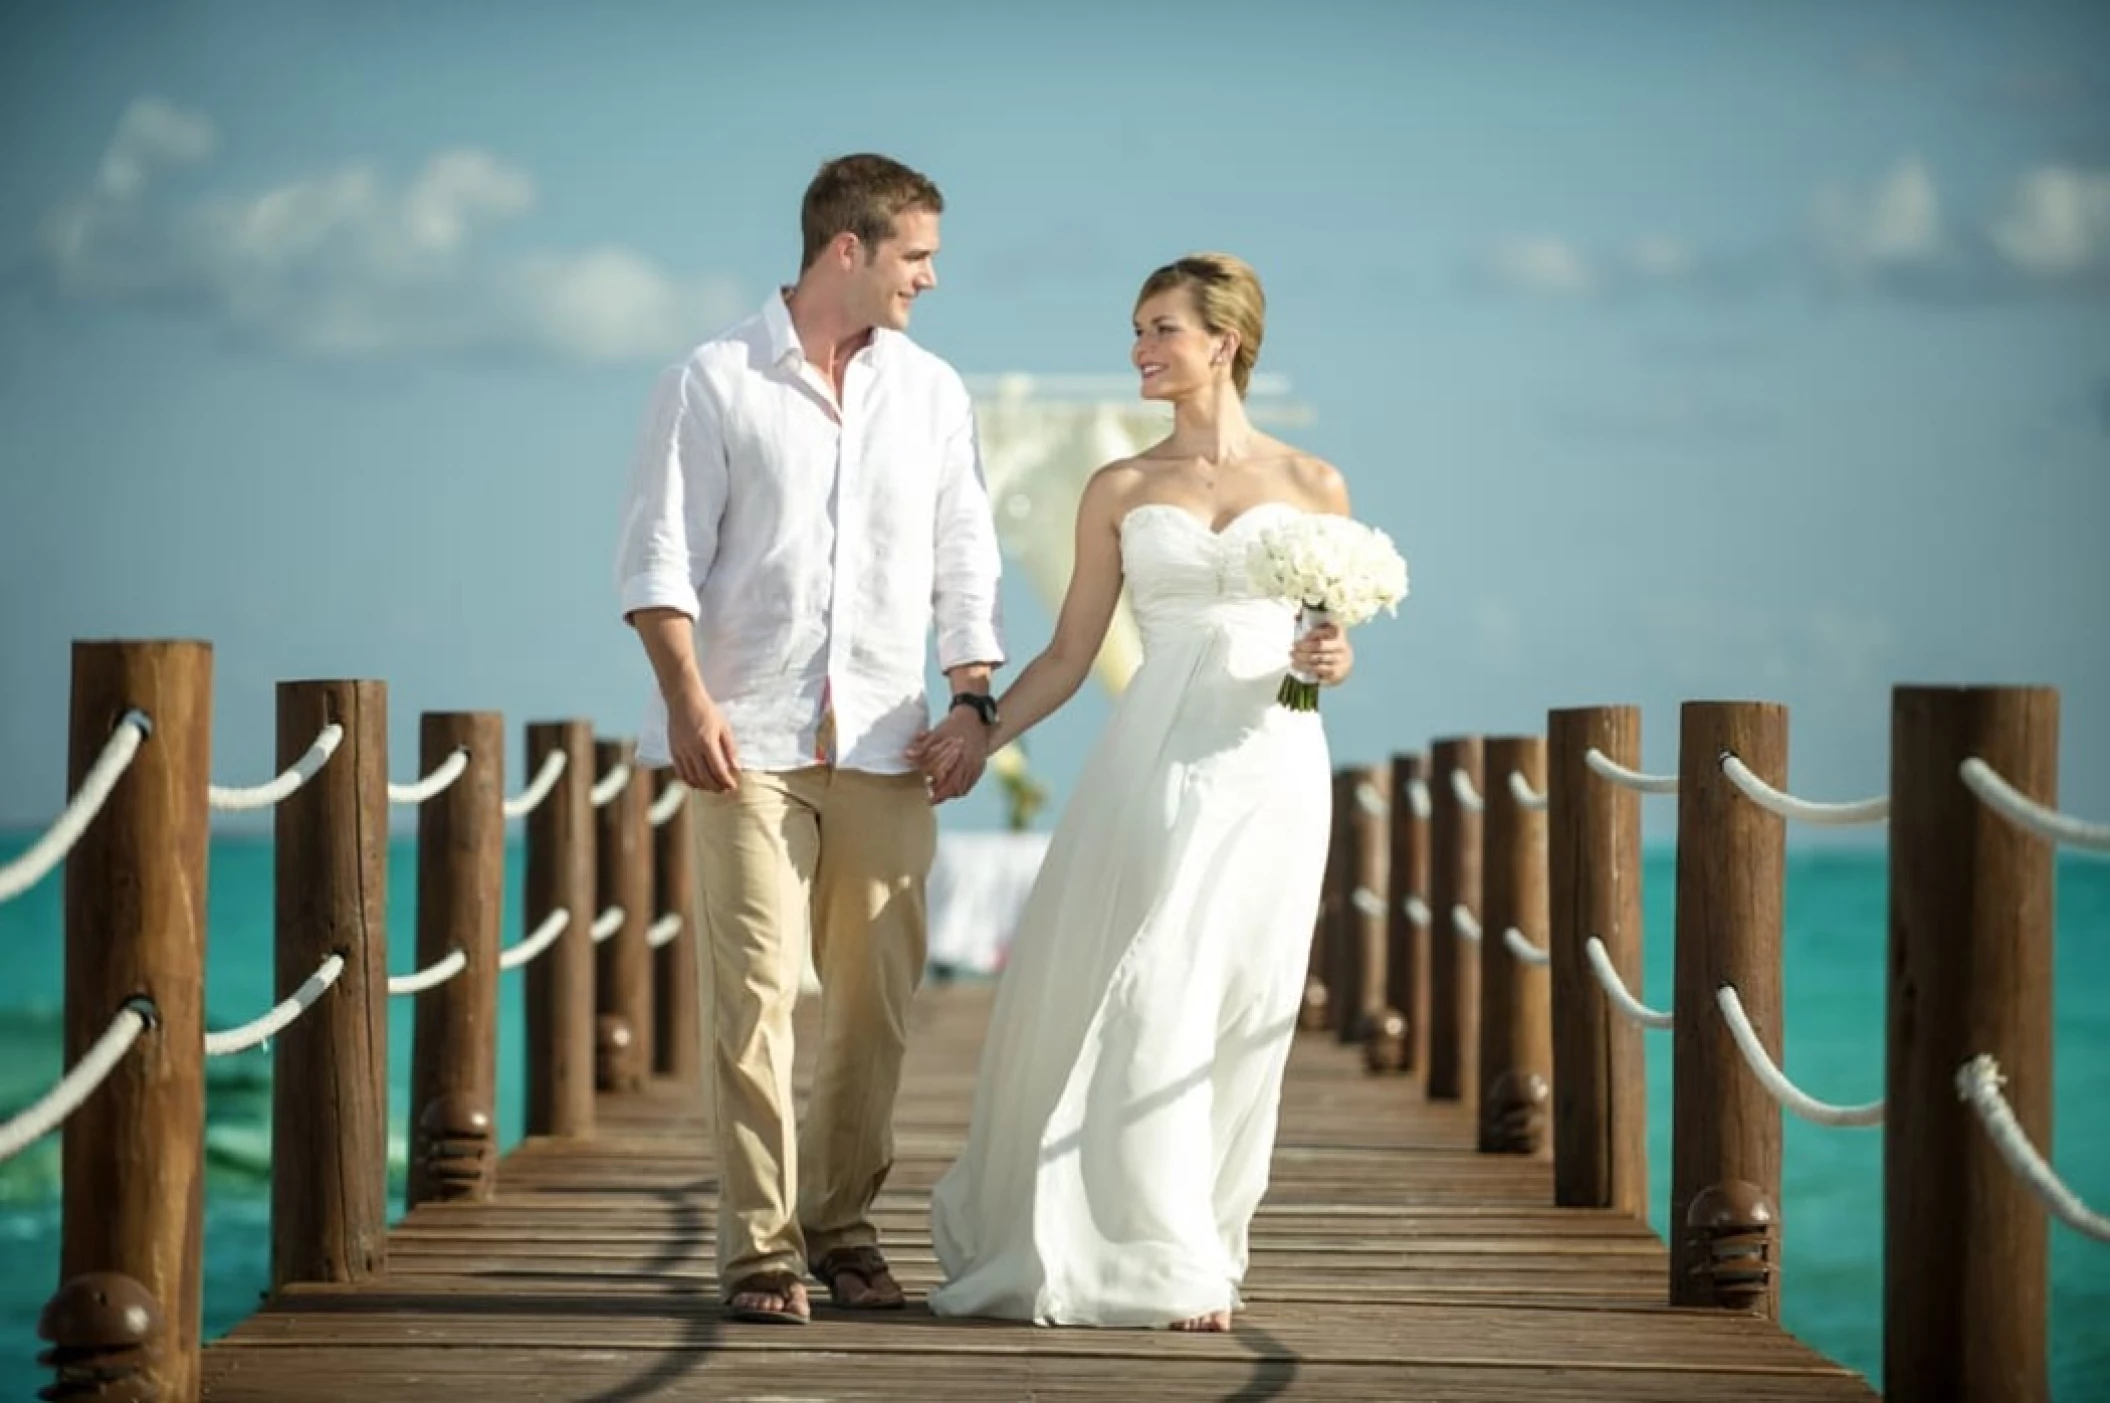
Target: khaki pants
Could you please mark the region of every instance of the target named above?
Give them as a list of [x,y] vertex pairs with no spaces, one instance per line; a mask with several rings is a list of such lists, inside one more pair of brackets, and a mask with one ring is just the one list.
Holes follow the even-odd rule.
[[[834,1247],[877,1243],[868,1211],[893,1165],[892,1119],[912,998],[922,978],[927,946],[925,882],[935,851],[936,825],[922,774],[884,775],[816,766],[787,772],[745,772],[735,794],[697,793],[694,812],[704,939],[697,944],[707,1028],[705,1054],[719,1182],[716,1266],[722,1298],[752,1271],[779,1268],[798,1272]],[[793,1019],[809,935],[822,990],[821,1041],[803,1127],[793,1126]]]

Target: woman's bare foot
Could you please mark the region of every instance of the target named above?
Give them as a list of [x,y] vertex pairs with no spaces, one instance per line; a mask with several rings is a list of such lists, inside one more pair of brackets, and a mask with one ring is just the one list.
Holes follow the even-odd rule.
[[1170,1328],[1177,1331],[1188,1332],[1228,1332],[1231,1324],[1231,1313],[1226,1310],[1220,1310],[1174,1323]]

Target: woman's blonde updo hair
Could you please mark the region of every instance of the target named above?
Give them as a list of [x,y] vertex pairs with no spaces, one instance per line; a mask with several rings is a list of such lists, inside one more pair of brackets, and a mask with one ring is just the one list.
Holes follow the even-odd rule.
[[1258,276],[1248,264],[1231,254],[1204,251],[1186,256],[1153,271],[1145,280],[1136,300],[1138,304],[1176,287],[1188,287],[1205,328],[1213,334],[1235,334],[1237,341],[1231,372],[1235,390],[1244,399],[1263,338],[1265,319],[1265,298]]

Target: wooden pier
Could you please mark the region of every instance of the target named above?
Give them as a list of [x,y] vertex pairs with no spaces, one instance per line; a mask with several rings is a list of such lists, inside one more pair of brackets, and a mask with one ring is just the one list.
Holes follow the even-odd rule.
[[[717,1304],[712,1268],[714,1177],[699,1096],[676,1082],[600,1097],[592,1140],[528,1139],[503,1161],[491,1201],[420,1205],[392,1230],[384,1282],[294,1287],[203,1352],[203,1396],[215,1403],[353,1403],[453,1397],[530,1400],[1085,1400],[1290,1399],[1369,1400],[1843,1400],[1875,1398],[1867,1383],[1756,1315],[1664,1306],[1665,1247],[1645,1225],[1612,1211],[1555,1208],[1549,1160],[1476,1153],[1473,1117],[1456,1104],[1427,1102],[1409,1079],[1370,1077],[1358,1052],[1321,1033],[1298,1038],[1270,1190],[1255,1227],[1247,1306],[1224,1337],[934,1319],[921,1304],[935,1276],[926,1216],[927,1192],[962,1143],[989,989],[957,983],[921,993],[896,1126],[899,1160],[880,1206],[884,1244],[913,1300],[905,1314],[836,1311],[816,1287],[814,1323],[802,1328],[729,1322]],[[814,1045],[809,1008],[800,1048]]]
[[[68,807],[47,839],[0,871],[0,900],[66,861],[66,1076],[0,1131],[0,1156],[56,1130],[65,1137],[61,1281],[40,1323],[51,1403],[225,1401],[835,1399],[1781,1400],[1874,1398],[1867,1383],[1779,1327],[1782,1107],[1823,1124],[1885,1128],[1885,1383],[1894,1400],[2045,1403],[2047,1210],[2094,1237],[2110,1227],[2043,1186],[2049,1129],[2052,846],[2110,838],[2056,811],[2057,695],[2044,688],[1897,688],[1891,791],[1874,799],[1822,804],[1786,792],[1786,710],[1763,703],[1686,703],[1676,772],[1643,773],[1633,707],[1551,711],[1546,736],[1460,736],[1336,774],[1335,827],[1269,1187],[1253,1229],[1245,1308],[1228,1334],[1066,1329],[931,1317],[927,1193],[963,1143],[991,986],[934,981],[919,995],[896,1125],[897,1164],[877,1209],[883,1244],[913,1299],[905,1312],[817,1312],[807,1327],[735,1323],[719,1308],[687,793],[578,719],[528,725],[525,774],[507,782],[498,713],[424,713],[415,780],[392,782],[381,683],[281,683],[276,778],[247,787],[210,784],[210,645],[157,640],[76,646]],[[1817,1102],[1781,1069],[1783,823],[1890,821],[1892,978],[1885,1099],[1858,1106]],[[271,1287],[256,1314],[215,1342],[199,1341],[204,1061],[270,1042],[274,1081]],[[234,1029],[204,1028],[206,841],[212,811],[273,806],[277,812],[277,1005]],[[1668,1010],[1641,1002],[1639,795],[1675,794],[1678,826],[1677,974]],[[407,1214],[386,1222],[387,1001],[414,997]],[[527,1137],[501,1160],[495,1133],[495,1001],[514,970],[526,1011]],[[378,838],[395,806],[418,805],[417,948],[391,958]],[[1676,1071],[1668,1175],[1646,1163],[1643,1036],[1668,1032]],[[499,929],[505,823],[522,818],[527,865],[519,930]],[[800,1010],[800,1086],[816,1041],[812,1001]]]

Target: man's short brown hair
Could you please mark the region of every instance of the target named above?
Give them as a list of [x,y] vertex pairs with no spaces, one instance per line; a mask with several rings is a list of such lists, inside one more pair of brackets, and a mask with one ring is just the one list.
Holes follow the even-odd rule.
[[809,266],[836,235],[848,231],[866,245],[868,261],[880,243],[893,233],[895,217],[908,210],[926,209],[935,214],[943,212],[943,198],[936,185],[926,176],[886,156],[866,153],[842,156],[824,163],[807,187],[800,212],[803,243],[801,270]]

